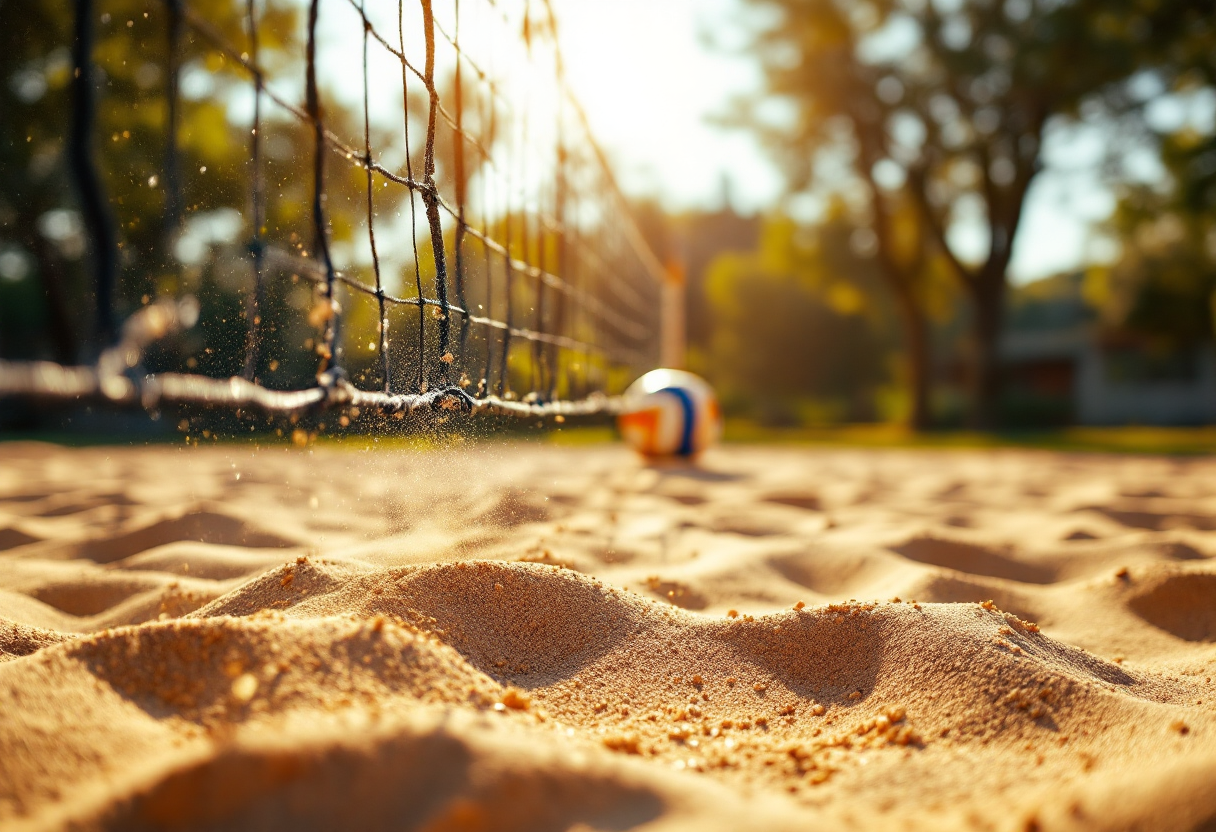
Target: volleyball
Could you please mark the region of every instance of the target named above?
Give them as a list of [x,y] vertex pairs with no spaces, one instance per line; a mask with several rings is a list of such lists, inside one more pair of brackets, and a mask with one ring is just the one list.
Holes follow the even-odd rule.
[[722,429],[721,411],[713,389],[704,379],[683,370],[658,369],[646,373],[629,387],[624,396],[624,406],[617,419],[620,432],[627,444],[643,455],[650,457],[692,457],[713,445],[720,437]]

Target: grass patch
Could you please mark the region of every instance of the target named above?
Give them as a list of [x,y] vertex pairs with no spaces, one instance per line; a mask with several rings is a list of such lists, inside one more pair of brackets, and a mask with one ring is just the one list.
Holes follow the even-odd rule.
[[812,445],[845,447],[896,448],[1027,448],[1071,452],[1090,452],[1179,455],[1204,455],[1216,453],[1216,426],[1194,427],[1079,427],[1050,430],[1016,430],[987,433],[964,431],[937,431],[915,432],[901,425],[877,424],[790,428],[767,428],[748,422],[729,420],[726,426],[725,439],[726,443]]
[[[766,427],[742,420],[728,420],[724,437],[727,444],[785,445],[863,448],[929,448],[952,449],[1023,448],[1055,451],[1171,455],[1216,455],[1216,426],[1179,428],[1138,426],[1116,427],[1079,427],[1050,430],[1027,430],[986,433],[963,431],[939,431],[915,432],[896,424],[870,424],[785,428]],[[374,429],[316,433],[311,441],[322,446],[362,450],[392,449],[431,450],[489,441],[526,441],[561,446],[586,446],[613,443],[620,439],[610,424],[569,424],[541,428],[508,425],[479,430],[426,430],[379,432]],[[186,444],[184,434],[162,429],[145,433],[59,430],[0,432],[0,441],[39,441],[70,447]],[[273,446],[291,446],[291,428],[279,436],[266,429],[250,434],[232,433],[203,437],[192,431],[190,444],[227,444]]]

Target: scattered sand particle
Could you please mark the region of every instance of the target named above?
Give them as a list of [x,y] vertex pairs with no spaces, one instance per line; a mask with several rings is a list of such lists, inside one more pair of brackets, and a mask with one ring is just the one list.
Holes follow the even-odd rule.
[[231,686],[231,690],[233,698],[240,702],[245,703],[250,702],[258,690],[258,679],[251,673],[246,672],[235,679]]
[[528,710],[531,704],[531,699],[528,694],[514,687],[508,687],[501,697],[501,703],[505,706],[514,710]]
[[634,755],[641,754],[640,740],[636,734],[629,733],[625,734],[618,734],[605,736],[602,741],[604,746],[611,750]]

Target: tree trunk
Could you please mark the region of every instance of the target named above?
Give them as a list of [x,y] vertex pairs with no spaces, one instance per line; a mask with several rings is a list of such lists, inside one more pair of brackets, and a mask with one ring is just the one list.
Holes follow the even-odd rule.
[[896,284],[895,288],[905,343],[905,363],[910,401],[909,424],[914,430],[925,430],[931,426],[929,399],[930,376],[928,330],[924,316],[912,292],[908,287]]
[[1000,426],[1000,412],[1002,385],[1002,371],[999,352],[1000,338],[1002,332],[1005,289],[1004,274],[983,273],[971,286],[974,311],[972,338],[973,358],[971,381],[971,408],[969,423],[972,428],[979,430],[994,430]]
[[34,230],[35,226],[32,217],[27,225],[20,226],[31,230],[22,241],[34,254],[38,265],[39,277],[42,285],[48,318],[50,340],[55,360],[64,365],[75,363],[78,359],[78,346],[73,330],[67,301],[68,293],[64,284],[64,274],[58,255],[49,242]]
[[903,330],[905,368],[910,399],[909,426],[918,432],[931,426],[929,395],[930,379],[928,326],[912,285],[922,270],[919,260],[911,266],[904,266],[899,263],[895,254],[889,219],[883,209],[883,197],[873,178],[868,177],[877,217],[873,227],[878,239],[878,260],[880,271],[895,299]]

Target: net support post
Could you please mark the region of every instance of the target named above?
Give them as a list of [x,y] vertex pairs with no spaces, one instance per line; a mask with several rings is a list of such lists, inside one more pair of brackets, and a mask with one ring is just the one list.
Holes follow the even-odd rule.
[[674,255],[666,264],[661,288],[660,315],[660,365],[667,368],[684,369],[686,361],[686,325],[685,318],[686,296],[686,272],[683,258]]

